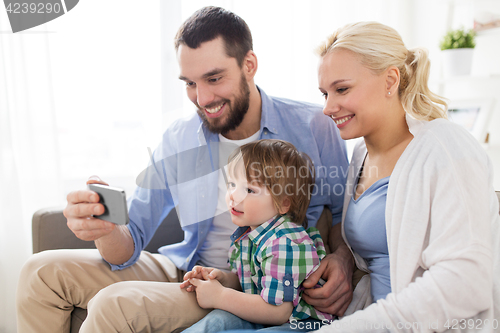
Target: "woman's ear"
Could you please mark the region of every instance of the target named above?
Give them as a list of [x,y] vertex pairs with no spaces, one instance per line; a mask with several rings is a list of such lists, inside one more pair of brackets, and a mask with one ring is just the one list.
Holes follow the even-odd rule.
[[398,90],[400,79],[400,72],[398,68],[394,66],[392,66],[387,69],[386,74],[386,87],[387,95],[390,96],[396,95]]
[[258,67],[258,63],[257,58],[255,54],[252,50],[249,50],[243,61],[242,68],[243,72],[247,79],[247,81],[250,81],[255,75]]
[[291,203],[289,199],[290,198],[285,198],[283,201],[279,210],[279,213],[282,215],[286,214],[289,211]]

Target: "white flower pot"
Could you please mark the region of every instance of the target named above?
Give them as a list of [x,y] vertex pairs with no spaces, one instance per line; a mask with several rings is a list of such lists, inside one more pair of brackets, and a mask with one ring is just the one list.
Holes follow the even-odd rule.
[[465,76],[471,74],[472,60],[474,48],[461,48],[459,49],[450,49],[441,51],[442,57],[443,68],[443,72],[444,78],[449,78],[457,76]]

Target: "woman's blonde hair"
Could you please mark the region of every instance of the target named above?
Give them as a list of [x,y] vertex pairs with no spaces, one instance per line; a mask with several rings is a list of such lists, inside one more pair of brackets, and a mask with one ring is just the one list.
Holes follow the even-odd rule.
[[358,56],[362,65],[379,75],[392,65],[400,70],[399,96],[405,111],[416,119],[425,120],[431,120],[439,118],[447,118],[447,105],[443,98],[432,92],[428,87],[428,81],[430,69],[430,62],[427,51],[423,48],[407,49],[397,31],[390,27],[376,22],[360,22],[349,24],[339,29],[330,36],[325,43],[319,46],[318,54],[322,57],[339,48],[350,50]]

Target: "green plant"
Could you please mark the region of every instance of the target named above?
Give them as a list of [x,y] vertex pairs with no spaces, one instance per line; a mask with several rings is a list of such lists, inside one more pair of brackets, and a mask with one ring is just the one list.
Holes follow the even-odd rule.
[[441,50],[453,49],[464,48],[475,48],[475,38],[476,34],[474,30],[471,29],[467,31],[464,29],[458,29],[456,30],[448,31],[441,41],[440,46]]

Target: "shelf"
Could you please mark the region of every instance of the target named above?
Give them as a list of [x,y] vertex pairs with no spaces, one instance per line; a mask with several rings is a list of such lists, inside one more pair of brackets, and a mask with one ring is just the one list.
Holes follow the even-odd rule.
[[472,81],[479,80],[500,80],[500,74],[493,74],[495,75],[481,76],[477,75],[473,75],[455,76],[450,78],[433,80],[429,81],[429,84],[444,84],[462,82]]
[[493,28],[482,30],[476,32],[477,36],[478,37],[494,35],[500,35],[500,27],[496,27],[494,28]]

